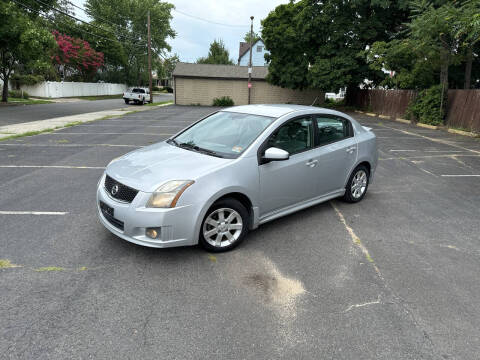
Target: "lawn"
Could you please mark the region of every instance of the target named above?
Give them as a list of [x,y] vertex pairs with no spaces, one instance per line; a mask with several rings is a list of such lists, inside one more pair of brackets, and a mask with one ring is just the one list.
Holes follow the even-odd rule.
[[45,104],[52,103],[52,101],[45,100],[27,99],[19,98],[15,98],[9,97],[7,103],[3,103],[2,101],[1,105],[22,105],[41,104]]

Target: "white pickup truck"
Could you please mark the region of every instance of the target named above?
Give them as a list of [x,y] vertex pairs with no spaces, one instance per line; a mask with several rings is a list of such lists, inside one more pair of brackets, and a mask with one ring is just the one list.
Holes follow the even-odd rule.
[[150,102],[150,94],[148,89],[135,87],[128,89],[126,93],[125,91],[123,94],[123,98],[126,104],[130,104],[130,100],[136,104],[142,104],[142,105],[148,102]]

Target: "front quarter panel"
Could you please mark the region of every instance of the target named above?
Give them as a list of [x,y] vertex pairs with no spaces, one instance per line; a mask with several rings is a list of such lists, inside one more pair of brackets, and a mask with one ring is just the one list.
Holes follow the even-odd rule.
[[241,157],[226,166],[199,177],[194,184],[187,188],[178,201],[177,206],[182,206],[193,205],[197,209],[195,227],[192,237],[192,245],[197,244],[202,222],[208,210],[216,200],[230,193],[240,193],[248,197],[254,208],[258,206],[258,194],[259,190],[258,169],[257,161],[256,157],[241,158]]

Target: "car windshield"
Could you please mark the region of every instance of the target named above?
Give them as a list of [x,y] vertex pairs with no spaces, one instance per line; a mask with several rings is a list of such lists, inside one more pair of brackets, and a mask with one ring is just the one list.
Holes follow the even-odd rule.
[[273,122],[276,118],[257,115],[220,111],[204,119],[191,127],[176,137],[171,142],[178,146],[195,151],[204,152],[210,155],[229,158],[236,158],[262,133],[265,128]]

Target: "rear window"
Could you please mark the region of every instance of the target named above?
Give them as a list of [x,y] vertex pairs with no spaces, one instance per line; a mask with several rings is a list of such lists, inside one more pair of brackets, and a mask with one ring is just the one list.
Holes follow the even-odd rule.
[[143,89],[137,88],[133,88],[132,91],[134,93],[145,93],[145,90]]

